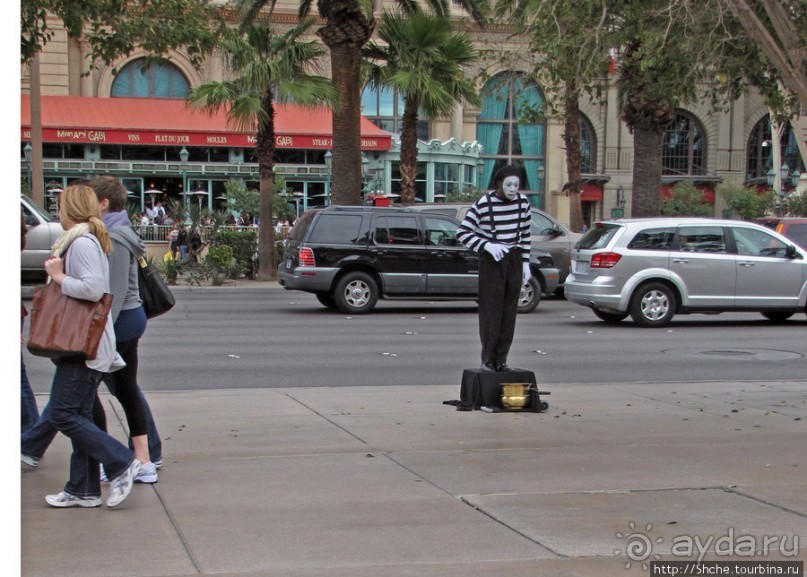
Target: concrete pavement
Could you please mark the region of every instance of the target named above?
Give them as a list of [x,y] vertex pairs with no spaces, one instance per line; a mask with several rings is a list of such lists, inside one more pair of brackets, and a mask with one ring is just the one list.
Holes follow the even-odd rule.
[[[680,561],[682,544],[707,544],[711,560],[807,560],[807,381],[791,382],[540,386],[551,391],[547,413],[459,412],[442,401],[460,398],[458,383],[402,387],[349,387],[147,393],[163,439],[165,465],[157,485],[138,485],[119,509],[52,509],[44,503],[45,494],[60,491],[66,478],[70,448],[67,438],[59,436],[36,471],[22,467],[22,576],[31,577],[215,576],[220,577],[511,577],[560,576],[601,577],[651,574],[642,566],[657,558]],[[114,399],[105,394],[113,434],[123,439],[122,412]],[[759,550],[755,556],[724,556],[725,544],[738,545],[742,535]],[[767,556],[762,547],[764,536],[771,539]]]

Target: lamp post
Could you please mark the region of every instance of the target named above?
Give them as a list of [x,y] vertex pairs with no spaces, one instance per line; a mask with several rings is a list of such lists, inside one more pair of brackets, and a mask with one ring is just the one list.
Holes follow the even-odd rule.
[[790,175],[790,170],[787,163],[783,163],[778,174],[772,167],[767,174],[767,183],[774,191],[777,196],[776,209],[777,217],[782,215],[783,200],[785,195],[785,181]]
[[325,155],[326,177],[326,205],[331,205],[331,195],[330,186],[331,178],[332,158],[332,154],[331,150],[328,150]]
[[183,205],[187,208],[188,204],[187,183],[187,166],[189,157],[189,153],[187,149],[183,146],[179,153],[182,170],[182,183]]
[[370,162],[366,155],[362,151],[361,156],[361,162],[362,184],[362,190],[361,192],[363,201],[366,192],[367,180],[369,170],[369,166]]
[[478,189],[482,190],[482,184],[481,180],[484,169],[484,160],[480,157],[478,157],[476,165],[476,185]]
[[27,171],[28,183],[30,189],[33,190],[33,182],[31,156],[32,158],[32,151],[33,149],[30,143],[26,143],[24,150],[24,155],[27,167]]
[[624,218],[624,209],[626,202],[624,187],[620,184],[616,191],[616,208],[611,208],[611,218],[613,219]]
[[543,207],[542,199],[544,187],[545,169],[543,162],[541,162],[537,168],[538,186],[538,195],[539,199],[538,206]]

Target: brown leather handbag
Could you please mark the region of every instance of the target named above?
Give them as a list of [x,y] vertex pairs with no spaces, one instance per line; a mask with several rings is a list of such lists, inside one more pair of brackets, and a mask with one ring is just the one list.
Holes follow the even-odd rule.
[[79,361],[95,359],[106,325],[112,302],[112,294],[105,293],[100,301],[96,302],[73,298],[63,294],[59,285],[53,281],[35,289],[30,314],[30,327],[27,348],[33,355],[57,359],[67,359]]

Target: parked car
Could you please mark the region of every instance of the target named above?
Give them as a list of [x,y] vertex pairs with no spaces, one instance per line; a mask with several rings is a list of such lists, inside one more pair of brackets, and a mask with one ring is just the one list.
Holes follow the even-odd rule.
[[807,249],[807,218],[801,217],[764,217],[753,221],[769,228],[790,239],[803,249]]
[[758,312],[773,322],[783,322],[798,312],[807,312],[807,252],[788,239],[760,225],[748,222],[711,219],[656,218],[607,221],[595,223],[572,251],[572,272],[566,282],[565,293],[568,300],[592,308],[596,316],[607,322],[618,322],[630,315],[635,324],[646,327],[661,327],[667,325],[675,314],[716,313],[729,311]]
[[64,231],[60,223],[54,219],[45,211],[34,203],[32,199],[25,195],[21,195],[21,211],[26,223],[28,230],[26,237],[26,246],[21,255],[21,282],[42,282],[48,277],[44,267],[45,261],[49,258],[52,246],[56,240]]
[[[440,300],[475,300],[478,295],[479,255],[463,246],[456,238],[459,222],[449,216],[438,214],[425,214],[406,208],[389,208],[361,206],[334,206],[308,211],[298,219],[284,243],[284,258],[278,268],[280,284],[287,289],[313,293],[324,306],[351,314],[370,313],[379,299]],[[557,287],[558,271],[548,253],[533,251],[530,258],[534,278],[522,290],[519,303],[519,312],[529,312],[538,306],[542,293],[550,293]]]
[[[550,215],[536,208],[531,208],[531,241],[533,249],[549,252],[560,272],[559,287],[563,285],[570,271],[571,253],[572,247],[584,235],[572,231]],[[434,213],[447,214],[462,222],[471,204],[436,203],[434,204],[415,204],[411,208],[421,211]]]

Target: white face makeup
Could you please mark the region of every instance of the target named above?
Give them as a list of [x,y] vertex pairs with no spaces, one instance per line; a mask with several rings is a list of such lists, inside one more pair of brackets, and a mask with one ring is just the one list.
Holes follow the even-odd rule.
[[520,178],[517,176],[507,176],[502,182],[502,190],[505,197],[509,200],[514,200],[517,196],[519,190],[520,184]]

